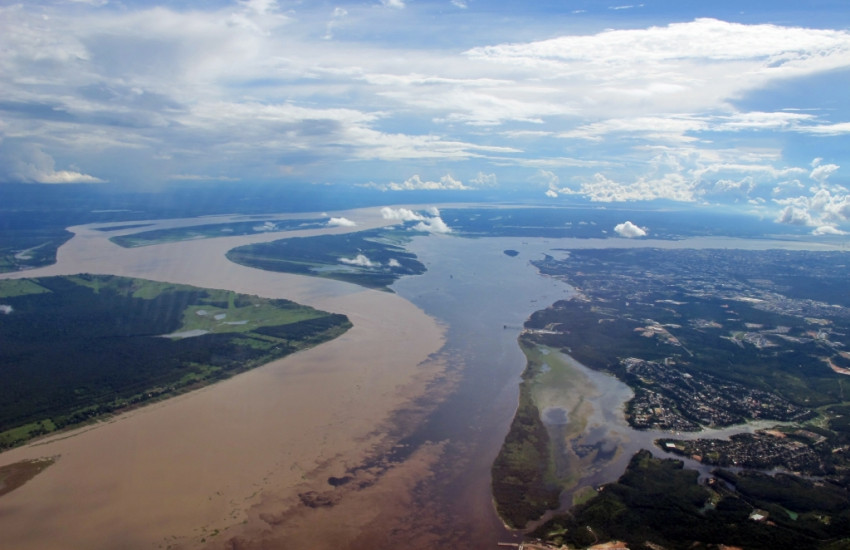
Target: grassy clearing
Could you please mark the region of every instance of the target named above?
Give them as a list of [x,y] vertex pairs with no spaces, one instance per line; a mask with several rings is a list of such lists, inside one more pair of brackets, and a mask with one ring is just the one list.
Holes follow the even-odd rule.
[[10,297],[22,296],[31,294],[46,293],[51,291],[31,280],[25,279],[12,279],[0,281],[0,299]]
[[223,308],[200,305],[189,306],[184,313],[182,326],[176,332],[202,330],[212,333],[228,333],[249,332],[259,327],[285,325],[322,316],[319,312],[305,308],[293,310],[280,309],[266,305],[255,304],[242,307],[231,307]]
[[46,419],[38,422],[33,422],[4,431],[0,433],[0,449],[12,446],[15,442],[24,441],[55,431],[56,427],[51,419]]

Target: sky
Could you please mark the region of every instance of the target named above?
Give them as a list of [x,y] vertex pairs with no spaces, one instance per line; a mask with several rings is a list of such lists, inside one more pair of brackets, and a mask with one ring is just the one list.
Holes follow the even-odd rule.
[[507,2],[498,0],[236,1],[153,1],[73,0],[15,3],[0,1],[0,183],[95,183],[104,185],[157,187],[192,182],[311,184],[382,190],[399,203],[407,190],[457,190],[459,200],[470,189],[519,190],[554,206],[579,199],[596,203],[674,201],[685,205],[741,208],[823,234],[850,230],[850,46],[850,7],[845,0],[701,1],[684,0]]

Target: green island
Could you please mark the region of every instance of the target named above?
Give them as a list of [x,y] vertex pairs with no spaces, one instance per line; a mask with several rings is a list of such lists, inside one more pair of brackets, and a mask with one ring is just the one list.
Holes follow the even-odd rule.
[[402,276],[425,273],[425,267],[415,255],[405,250],[403,245],[411,238],[411,231],[396,229],[376,229],[349,234],[291,238],[265,243],[252,244],[234,248],[227,253],[227,258],[236,263],[265,270],[323,277],[353,283],[369,288],[391,291],[389,286]]
[[0,228],[0,272],[9,272],[46,266],[55,262],[58,248],[73,237],[72,233],[64,228],[57,225],[38,226],[34,225],[7,231]]
[[498,513],[510,527],[520,528],[541,515],[543,511],[556,508],[559,503],[560,485],[555,478],[553,445],[548,432],[541,418],[541,414],[534,395],[541,385],[538,379],[543,373],[543,364],[533,348],[524,347],[528,361],[520,383],[519,404],[503,446],[492,467],[492,490]]
[[[263,219],[258,221],[246,221],[199,225],[143,231],[136,233],[111,237],[111,241],[125,248],[139,247],[180,241],[213,238],[217,237],[250,235],[258,233],[315,229],[327,226],[327,219]],[[136,225],[132,226],[112,226],[99,228],[102,231],[112,231],[144,226]]]
[[0,280],[0,408],[0,449],[18,445],[32,438],[86,422],[155,400],[161,399],[214,382],[339,336],[352,326],[346,316],[324,312],[283,299],[268,299],[232,292],[130,278],[84,274],[73,276],[9,280]]
[[[555,507],[548,495],[574,486],[577,471],[590,466],[569,452],[583,427],[544,422],[542,413],[551,407],[570,412],[570,422],[581,403],[560,398],[568,377],[552,356],[540,357],[545,350],[558,350],[594,370],[610,373],[631,387],[635,396],[625,404],[626,420],[633,429],[667,432],[669,436],[657,439],[655,453],[686,457],[714,469],[702,479],[679,459],[656,459],[644,450],[635,457],[619,481],[583,493],[570,510],[537,527],[532,535],[550,546],[584,547],[608,541],[625,540],[630,548],[710,548],[723,544],[748,548],[847,548],[850,540],[850,387],[850,298],[845,291],[850,275],[846,254],[837,252],[706,250],[604,249],[568,251],[562,260],[549,256],[534,262],[541,273],[563,280],[576,290],[575,296],[531,315],[519,340],[529,362],[522,379],[518,413],[493,468],[494,499],[507,524],[521,528]],[[678,433],[730,427],[755,421],[772,428],[734,434],[727,439],[674,436]],[[517,441],[536,451],[519,453]]]

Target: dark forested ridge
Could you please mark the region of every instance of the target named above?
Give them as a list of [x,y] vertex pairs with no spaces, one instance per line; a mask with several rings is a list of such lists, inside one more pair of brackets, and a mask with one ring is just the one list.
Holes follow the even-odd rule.
[[[131,405],[227,377],[342,334],[351,324],[344,315],[325,313],[284,300],[269,300],[230,292],[117,277],[83,276],[0,281],[0,432],[0,447],[14,445],[28,438],[105,414]],[[196,337],[164,336],[188,330]]]
[[633,457],[626,471],[617,482],[606,485],[595,498],[544,524],[534,534],[555,545],[567,544],[579,548],[610,540],[624,540],[630,548],[700,549],[730,547],[753,549],[848,549],[850,530],[850,509],[846,508],[847,490],[780,475],[775,477],[754,473],[739,475],[722,472],[707,485],[697,484],[698,472],[684,468],[680,460],[654,458],[648,451],[641,451]]

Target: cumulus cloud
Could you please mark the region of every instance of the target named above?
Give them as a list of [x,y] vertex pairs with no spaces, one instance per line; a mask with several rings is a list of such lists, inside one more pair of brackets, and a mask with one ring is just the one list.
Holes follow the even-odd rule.
[[414,175],[406,180],[401,184],[393,182],[387,184],[384,188],[389,190],[396,191],[425,190],[467,190],[471,188],[465,186],[462,182],[447,174],[441,177],[439,181],[423,181],[419,175]]
[[328,226],[350,227],[354,227],[357,225],[354,221],[344,217],[331,217],[328,222]]
[[838,187],[831,190],[825,188],[811,189],[813,194],[782,199],[777,199],[774,201],[784,207],[775,221],[786,224],[817,227],[831,226],[850,221],[850,191],[842,187]]
[[824,226],[820,226],[814,229],[812,232],[813,235],[845,235],[848,233],[833,226],[826,225]]
[[433,233],[449,233],[453,230],[439,217],[433,217],[420,222],[413,227],[414,230],[419,231]]
[[425,219],[425,217],[407,208],[399,208],[383,207],[381,210],[381,214],[384,220],[409,221],[420,221]]
[[418,221],[419,223],[412,227],[412,230],[433,233],[449,233],[453,230],[442,220],[438,209],[434,207],[427,208],[428,216],[418,213],[406,208],[395,208],[385,207],[381,209],[382,217],[387,220],[408,221]]
[[489,173],[479,172],[470,182],[477,187],[495,187],[498,183],[497,177],[495,173]]
[[354,258],[339,258],[339,262],[350,265],[361,267],[365,267],[370,268],[379,267],[380,263],[371,261],[368,257],[363,254],[359,254]]
[[817,158],[813,162],[813,168],[809,175],[810,178],[822,184],[835,172],[839,169],[839,166],[835,164],[821,164],[822,159]]
[[103,179],[74,170],[55,170],[55,161],[52,156],[42,151],[40,147],[33,144],[26,144],[20,145],[6,143],[0,156],[0,179],[11,182],[59,184],[76,183],[104,183]]
[[813,225],[814,221],[807,209],[789,205],[784,208],[776,219],[775,222],[790,225],[800,225],[804,226],[809,225]]
[[630,221],[626,221],[626,222],[618,224],[613,228],[615,232],[622,237],[630,238],[643,237],[647,235],[647,230],[636,225]]

